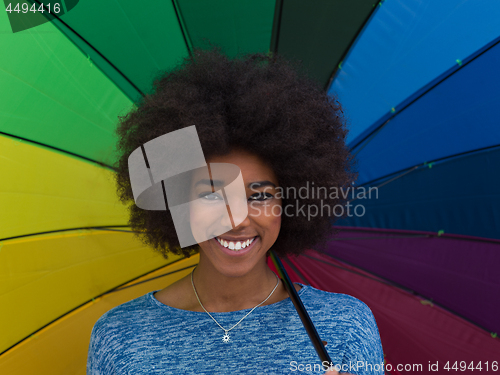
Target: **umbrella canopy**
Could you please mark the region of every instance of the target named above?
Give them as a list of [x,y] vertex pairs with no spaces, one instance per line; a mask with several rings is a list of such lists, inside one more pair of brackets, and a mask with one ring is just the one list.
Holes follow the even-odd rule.
[[[152,79],[158,71],[174,67],[195,47],[208,47],[207,40],[223,46],[227,54],[275,51],[291,59],[302,60],[304,70],[342,103],[350,124],[349,144],[358,159],[359,179],[353,184],[351,204],[358,209],[340,223],[340,235],[333,238],[325,254],[311,253],[284,261],[293,279],[330,291],[350,294],[366,302],[377,319],[387,364],[423,364],[426,372],[428,362],[465,361],[490,361],[499,359],[500,277],[496,269],[500,261],[500,133],[499,115],[500,5],[497,1],[383,1],[349,0],[283,1],[177,0],[140,5],[127,1],[63,1],[61,15],[48,16],[47,7],[42,19],[19,22],[23,11],[0,12],[0,46],[5,53],[0,54],[0,235],[0,373],[5,374],[84,374],[90,331],[97,318],[110,308],[155,289],[160,289],[186,275],[197,262],[197,257],[186,259],[173,256],[166,260],[135,240],[127,225],[127,209],[116,200],[112,166],[116,159],[114,130],[118,116],[126,113],[141,96],[151,91]],[[365,188],[368,196],[357,195]]]

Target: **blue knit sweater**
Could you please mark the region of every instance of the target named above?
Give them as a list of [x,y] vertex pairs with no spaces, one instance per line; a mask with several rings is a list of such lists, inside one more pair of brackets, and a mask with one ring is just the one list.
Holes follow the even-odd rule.
[[[289,298],[276,303],[257,308],[229,333],[230,341],[226,343],[222,340],[224,332],[205,312],[196,312],[177,309],[163,304],[154,297],[155,290],[112,309],[99,318],[92,330],[87,363],[87,375],[128,374],[132,375],[153,374],[323,374],[328,365],[321,363],[293,305]],[[326,292],[302,284],[302,289],[298,292],[322,340],[328,342],[326,347],[334,365],[343,366],[341,371],[360,375],[383,374],[383,353],[378,328],[372,313],[366,304],[349,295]],[[211,314],[223,327],[230,328],[248,313],[249,309],[238,311]]]

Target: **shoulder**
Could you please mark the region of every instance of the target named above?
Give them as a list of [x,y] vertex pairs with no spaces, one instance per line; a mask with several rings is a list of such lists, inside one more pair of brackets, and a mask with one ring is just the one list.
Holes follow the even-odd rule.
[[151,292],[147,294],[114,307],[103,314],[95,323],[92,330],[92,335],[102,335],[107,332],[107,336],[114,331],[122,330],[123,328],[130,327],[133,325],[138,323],[147,317],[152,307],[149,300]]
[[105,313],[97,320],[92,329],[88,351],[87,364],[87,374],[101,374],[114,373],[113,367],[117,357],[127,348],[127,342],[136,335],[137,331],[140,331],[142,326],[147,325],[148,320],[147,316],[153,306],[148,300],[150,292],[145,295],[112,308]]
[[342,311],[346,313],[355,313],[358,315],[373,315],[369,307],[362,301],[350,295],[339,293],[329,292],[317,289],[311,286],[305,286],[301,295],[301,299],[310,306],[314,308],[328,309]]
[[149,301],[151,292],[142,296],[112,308],[106,312],[97,320],[92,329],[90,341],[89,358],[91,352],[93,357],[97,357],[103,355],[108,355],[112,348],[117,348],[123,345],[128,338],[133,337],[146,328],[154,315],[154,305]]
[[378,364],[383,363],[383,353],[379,330],[374,316],[370,308],[362,301],[352,296],[345,294],[328,292],[316,289],[312,287],[306,287],[302,299],[308,311],[311,310],[312,319],[320,325],[328,326],[340,328],[345,336],[346,343],[344,355],[344,360],[355,362],[362,359],[374,364]]
[[347,330],[366,330],[373,331],[378,333],[378,329],[375,320],[374,316],[370,308],[362,301],[350,295],[340,293],[336,293],[320,290],[310,286],[305,286],[301,295],[301,299],[308,312],[319,322],[335,322],[335,324],[340,324]]

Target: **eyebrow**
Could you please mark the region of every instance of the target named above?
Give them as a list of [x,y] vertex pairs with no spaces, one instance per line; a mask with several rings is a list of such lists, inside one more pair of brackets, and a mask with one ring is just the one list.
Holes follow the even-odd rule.
[[259,181],[253,182],[247,185],[250,188],[259,188],[267,186],[272,186],[276,189],[276,185],[270,181],[266,180],[264,181]]
[[198,181],[194,186],[195,187],[201,184],[209,185],[210,187],[213,183],[214,187],[216,185],[222,185],[225,183],[221,180],[214,180],[206,179],[202,179]]
[[[266,180],[264,181],[260,181],[252,182],[247,185],[250,188],[259,188],[269,186],[276,188],[276,185],[270,181]],[[211,186],[213,182],[214,186],[218,185],[222,185],[225,183],[221,180],[200,179],[194,186],[195,187],[201,184],[203,184]]]

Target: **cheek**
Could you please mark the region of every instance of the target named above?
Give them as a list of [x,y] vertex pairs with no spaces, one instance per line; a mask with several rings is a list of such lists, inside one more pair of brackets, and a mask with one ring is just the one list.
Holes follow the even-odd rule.
[[222,203],[206,203],[199,200],[195,200],[190,202],[189,207],[189,214],[191,223],[195,223],[195,222],[208,224],[209,223],[215,223],[216,221],[221,219],[221,217],[227,215],[227,211],[226,206]]
[[281,211],[282,207],[281,206],[281,202],[279,202],[279,203],[272,206],[271,209],[271,215],[270,215],[266,217],[267,221],[267,225],[269,233],[272,234],[273,239],[275,240],[278,236],[281,226],[281,217],[282,213]]
[[269,232],[272,242],[274,243],[278,237],[281,227],[281,218],[279,217],[275,218],[271,224],[271,227]]
[[217,207],[214,209],[213,205],[209,205],[201,203],[195,200],[190,203],[189,210],[189,225],[191,229],[191,232],[198,243],[202,242],[207,240],[207,236],[211,234],[209,229],[212,229],[215,222],[217,218]]
[[195,227],[201,222],[203,222],[203,207],[200,207],[195,201],[191,203],[189,207],[189,221],[191,225],[191,227]]

